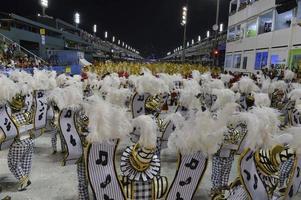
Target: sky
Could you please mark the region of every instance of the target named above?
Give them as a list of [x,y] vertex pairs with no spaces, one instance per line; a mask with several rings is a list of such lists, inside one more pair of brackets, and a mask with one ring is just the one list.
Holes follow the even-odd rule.
[[[183,28],[180,24],[181,22],[182,8],[187,0],[49,0],[49,7],[46,12],[48,15],[59,18],[71,23],[73,22],[73,15],[77,10],[81,15],[81,21],[80,28],[92,33],[93,24],[97,24],[98,28],[97,36],[104,37],[104,31],[108,31],[110,39],[114,35],[118,39],[126,43],[141,52],[144,57],[152,56],[157,58],[166,55],[167,52],[171,51],[182,44],[183,38]],[[189,0],[188,9],[187,39],[191,41],[191,39],[197,40],[198,35],[205,37],[207,30],[211,29],[215,22],[216,8],[217,0]],[[0,11],[19,14],[23,16],[35,16],[39,13],[41,13],[40,0],[10,0],[8,1],[1,1]],[[228,17],[229,0],[221,0],[220,21],[227,25]]]

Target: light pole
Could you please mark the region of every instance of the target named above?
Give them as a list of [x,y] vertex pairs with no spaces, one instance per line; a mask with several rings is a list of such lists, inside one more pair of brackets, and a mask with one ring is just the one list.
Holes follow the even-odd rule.
[[[181,24],[183,27],[183,44],[182,59],[183,63],[185,60],[185,54],[186,44],[186,40],[187,24],[187,20],[188,6],[184,6],[183,5],[182,12],[182,20]],[[188,5],[188,1],[187,4]]]
[[94,37],[96,35],[97,31],[97,26],[98,25],[94,24],[93,29]]
[[[214,26],[213,25],[213,29],[215,32],[215,42],[213,42],[214,48],[213,46],[213,50],[215,48],[216,51],[218,48],[218,39],[219,27],[218,23],[219,25],[219,20],[220,4],[220,0],[217,0],[216,16],[216,22]],[[216,56],[214,54],[214,65],[217,66],[218,64],[218,60]]]
[[77,29],[78,27],[78,26],[80,23],[80,15],[77,11],[74,16],[74,20],[76,27]]
[[40,1],[42,8],[42,15],[45,16],[46,15],[45,11],[47,7],[48,9],[48,0],[42,0]]
[[104,34],[105,40],[107,40],[108,36],[108,32],[106,30]]

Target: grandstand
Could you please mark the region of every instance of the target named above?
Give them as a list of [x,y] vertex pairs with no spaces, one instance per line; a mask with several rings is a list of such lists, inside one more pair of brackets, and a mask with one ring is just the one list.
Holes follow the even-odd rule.
[[110,42],[102,40],[71,24],[60,19],[55,19],[51,17],[39,16],[35,19],[30,19],[14,14],[0,13],[0,34],[4,37],[11,40],[38,57],[40,57],[47,61],[52,54],[57,51],[74,52],[79,52],[84,53],[85,60],[91,61],[93,60],[116,59],[124,60],[143,59],[138,53],[119,46]]
[[[226,45],[227,31],[219,32],[217,38],[214,36],[209,37],[197,42],[194,44],[190,44],[185,50],[185,61],[200,63],[208,65],[213,65],[215,56],[218,60],[218,66],[223,66],[224,61],[225,49]],[[181,50],[174,50],[172,54],[171,52],[163,59],[165,60],[177,62],[182,60],[183,49],[179,49]],[[215,48],[215,43],[219,44],[216,46],[218,46],[217,50],[219,55],[214,55],[213,51]]]

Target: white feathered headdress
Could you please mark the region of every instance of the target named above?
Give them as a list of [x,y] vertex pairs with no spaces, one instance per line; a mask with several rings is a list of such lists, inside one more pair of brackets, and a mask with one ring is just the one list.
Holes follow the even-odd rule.
[[13,97],[15,97],[19,92],[20,94],[20,89],[16,83],[10,79],[3,75],[0,75],[0,86],[1,84],[0,91],[0,104],[5,104],[7,101],[11,101]]
[[56,83],[56,72],[54,71],[50,71],[34,69],[33,80],[34,78],[34,90],[51,90],[55,88],[56,88],[57,84]]
[[217,99],[216,100],[213,104],[211,110],[215,110],[225,108],[223,107],[230,103],[235,103],[236,99],[236,95],[232,90],[228,89],[213,89],[212,92],[213,95],[216,95]]
[[134,121],[132,123],[134,128],[136,128],[140,134],[140,137],[138,142],[141,146],[142,147],[150,149],[152,149],[156,147],[157,137],[157,126],[155,120],[151,117],[147,115],[142,115],[132,120]]
[[248,77],[242,77],[239,82],[233,84],[233,87],[231,89],[234,91],[240,91],[238,92],[248,94],[254,92],[258,92],[260,90],[258,86],[255,84],[253,80]]
[[95,96],[93,96],[88,98],[88,101],[84,103],[84,109],[86,114],[89,118],[89,126],[88,124],[90,134],[88,135],[87,140],[92,143],[100,143],[112,140],[113,139],[123,139],[127,137],[129,133],[133,130],[130,121],[129,117],[128,117],[125,109],[121,109]]
[[290,70],[285,70],[284,75],[284,80],[286,80],[291,81],[295,78],[296,74]]
[[48,100],[50,101],[54,101],[57,105],[60,110],[67,108],[70,108],[75,109],[80,107],[82,103],[83,99],[83,92],[82,88],[78,87],[75,85],[69,85],[69,86],[62,88],[56,88],[50,92],[49,92],[48,96]]
[[11,79],[16,83],[19,88],[21,94],[24,95],[31,94],[29,93],[33,92],[35,83],[33,77],[28,73],[27,72],[18,70],[14,70],[10,75],[10,79]]
[[221,80],[225,83],[228,83],[232,80],[231,79],[235,78],[231,75],[227,74],[221,74],[220,76]]
[[197,112],[194,118],[191,118],[186,121],[172,133],[169,139],[168,143],[168,147],[173,150],[176,149],[185,154],[194,153],[198,151],[201,151],[206,154],[211,155],[215,153],[219,150],[224,139],[224,134],[227,130],[227,123],[231,118],[232,114],[236,112],[237,108],[237,104],[229,104],[217,113],[217,118],[213,118],[211,113],[207,111],[204,112],[200,111]]
[[271,101],[268,94],[262,93],[255,93],[254,95],[255,101],[255,105],[258,107],[270,107],[271,103]]
[[248,112],[243,112],[235,116],[237,120],[246,122],[248,131],[246,139],[246,147],[247,147],[254,150],[258,148],[268,148],[272,146],[275,142],[275,135],[279,133],[279,128],[280,122],[278,118],[279,118],[279,112],[276,110],[271,108],[265,107],[253,107],[253,109]]
[[161,93],[169,92],[169,88],[162,79],[160,79],[152,75],[152,74],[148,69],[144,69],[143,72],[143,76],[138,77],[137,81],[136,82],[136,89],[139,94],[149,93],[150,94],[153,96],[154,96]]
[[180,98],[179,100],[181,105],[188,108],[192,109],[195,108],[199,108],[201,107],[201,103],[197,96],[201,91],[201,87],[198,82],[193,79],[189,80],[183,80],[183,89],[180,89]]

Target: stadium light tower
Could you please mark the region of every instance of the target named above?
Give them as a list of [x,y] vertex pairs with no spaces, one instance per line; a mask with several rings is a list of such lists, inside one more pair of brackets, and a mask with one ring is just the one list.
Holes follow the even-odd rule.
[[220,25],[219,31],[222,32],[223,32],[224,26],[222,22]]
[[94,23],[93,30],[94,35],[96,35],[97,31],[97,25],[95,24]]
[[182,11],[182,20],[181,24],[183,27],[183,48],[184,46],[182,53],[182,61],[186,60],[185,59],[185,54],[186,44],[186,40],[187,24],[187,18],[188,8],[187,6],[183,6]]
[[76,27],[77,29],[78,27],[78,26],[80,23],[80,15],[77,11],[74,16],[74,20]]
[[47,7],[48,9],[48,0],[40,0],[40,1],[42,8],[42,13],[44,17],[46,15],[45,11]]

